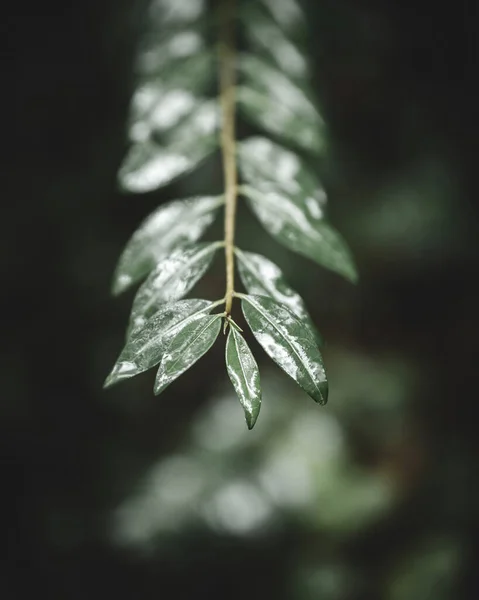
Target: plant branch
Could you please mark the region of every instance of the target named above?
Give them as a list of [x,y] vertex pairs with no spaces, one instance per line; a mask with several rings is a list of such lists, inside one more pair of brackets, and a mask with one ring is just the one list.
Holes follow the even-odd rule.
[[225,195],[225,243],[226,277],[225,309],[227,314],[231,313],[234,291],[234,243],[237,197],[236,135],[235,127],[236,107],[236,83],[235,30],[234,24],[236,0],[223,0],[220,9],[219,77],[220,87],[221,122],[221,145],[224,175]]

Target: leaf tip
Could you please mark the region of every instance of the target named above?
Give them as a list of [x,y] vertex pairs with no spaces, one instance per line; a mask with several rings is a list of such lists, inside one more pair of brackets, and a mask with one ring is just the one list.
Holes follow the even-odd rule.
[[136,364],[132,362],[127,361],[123,361],[116,364],[111,372],[106,379],[103,385],[103,388],[106,389],[114,385],[119,382],[132,377],[138,373],[138,368]]
[[328,399],[329,389],[328,383],[325,379],[324,381],[320,382],[318,388],[319,386],[319,389],[320,395],[318,403],[321,405],[325,405],[327,403]]
[[118,296],[129,288],[133,282],[132,278],[129,275],[123,274],[121,275],[115,276],[113,283],[112,282],[111,292],[113,296]]

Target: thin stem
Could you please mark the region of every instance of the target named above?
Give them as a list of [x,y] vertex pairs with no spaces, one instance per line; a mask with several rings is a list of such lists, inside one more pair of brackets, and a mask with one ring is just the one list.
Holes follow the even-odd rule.
[[225,189],[225,243],[226,277],[225,308],[227,315],[231,313],[234,291],[234,245],[237,193],[236,139],[235,124],[236,109],[235,36],[234,20],[235,12],[235,0],[223,0],[220,10],[220,34],[219,57],[220,102],[222,115],[221,142]]

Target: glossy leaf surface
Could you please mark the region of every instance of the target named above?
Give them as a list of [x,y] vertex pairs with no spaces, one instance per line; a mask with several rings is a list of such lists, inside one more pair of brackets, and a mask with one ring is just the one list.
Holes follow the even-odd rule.
[[248,428],[252,429],[257,419],[260,410],[261,402],[261,391],[259,371],[256,361],[251,351],[242,335],[231,325],[226,346],[226,359],[227,371],[234,388],[243,407]]
[[304,31],[307,25],[303,10],[297,0],[260,0],[260,3],[266,7],[272,16],[288,37],[294,39],[304,37]]
[[119,260],[115,273],[113,283],[113,294],[119,294],[148,274],[154,267],[160,259],[164,257],[175,248],[196,242],[202,235],[215,218],[217,209],[224,201],[223,196],[207,196],[173,201],[162,206],[152,213],[139,227],[127,244]]
[[169,336],[169,344],[163,355],[157,375],[155,385],[155,394],[159,394],[169,385],[203,356],[211,347],[218,336],[221,328],[221,315],[202,315],[197,318],[186,321],[176,327],[176,331]]
[[109,387],[115,384],[145,371],[159,364],[165,347],[165,339],[168,340],[175,328],[186,321],[204,314],[213,308],[213,302],[207,300],[193,299],[189,299],[163,305],[152,317],[132,332],[113,369],[105,382],[105,387]]
[[314,153],[319,153],[324,145],[323,121],[314,105],[306,94],[303,88],[292,81],[277,69],[263,61],[251,55],[244,55],[239,62],[240,71],[244,77],[244,83],[238,89],[238,106],[251,121],[269,132],[282,137],[292,142],[301,148]]
[[275,62],[280,71],[297,80],[307,80],[308,74],[308,66],[306,58],[296,45],[285,33],[275,20],[269,16],[267,11],[255,3],[246,6],[242,13],[242,19],[244,23],[247,38],[251,47],[269,60]]
[[325,191],[317,178],[311,171],[299,155],[264,137],[252,137],[240,143],[238,147],[239,164],[243,178],[257,190],[264,192],[273,191],[283,193],[289,197],[311,220],[318,221],[323,219],[327,199]]
[[357,282],[357,272],[349,249],[340,234],[325,221],[313,224],[299,207],[284,195],[273,192],[261,193],[248,187],[243,189],[250,202],[250,206],[267,231],[281,243],[292,250],[301,254],[313,260],[319,264],[343,276],[351,282]]
[[158,143],[150,139],[139,141],[132,146],[119,173],[119,180],[122,188],[128,192],[142,193],[154,190],[170,183],[179,176],[192,170],[217,147],[218,107],[216,102],[209,101],[203,103],[176,127],[169,131],[167,136]]
[[307,322],[318,343],[321,343],[321,336],[314,325],[301,296],[288,285],[280,268],[270,260],[258,254],[242,251],[237,249],[236,253],[241,280],[249,294],[270,296],[279,303],[286,306],[303,321]]
[[154,133],[161,134],[166,132],[175,126],[195,109],[200,106],[203,101],[200,96],[212,80],[214,64],[212,52],[204,51],[174,65],[170,65],[166,72],[162,71],[161,77],[148,77],[147,81],[139,85],[133,97],[132,102],[129,134],[132,142],[140,142],[148,140]]
[[300,319],[285,306],[268,297],[255,295],[242,296],[242,306],[244,315],[254,335],[267,354],[317,402],[324,405],[327,401],[328,389],[322,358],[311,331]]
[[208,269],[219,246],[219,243],[203,243],[184,248],[179,248],[160,261],[139,289],[134,300],[130,320],[131,326],[135,328],[154,313],[162,304],[180,299],[188,293]]

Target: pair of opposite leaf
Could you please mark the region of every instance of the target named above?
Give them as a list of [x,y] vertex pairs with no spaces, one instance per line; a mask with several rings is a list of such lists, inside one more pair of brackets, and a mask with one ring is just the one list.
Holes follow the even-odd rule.
[[[144,279],[135,296],[125,346],[104,385],[108,386],[158,366],[154,392],[159,394],[209,350],[222,330],[229,327],[226,348],[226,369],[243,407],[249,429],[255,425],[262,399],[258,366],[237,324],[221,309],[224,299],[213,302],[201,299],[183,299],[206,272],[224,242],[198,243],[224,203],[222,195],[176,200],[161,207],[147,218],[130,240],[120,258],[114,277],[113,292],[118,294]],[[143,192],[157,189],[196,167],[218,144],[219,102],[200,97],[212,77],[213,58],[192,20],[194,11],[181,10],[176,0],[158,0],[153,4],[158,25],[175,29],[174,33],[148,44],[140,60],[140,86],[134,98],[130,134],[133,144],[120,173],[120,182],[127,192]],[[244,116],[271,134],[294,144],[304,151],[317,153],[322,146],[321,129],[322,121],[307,93],[307,63],[294,38],[302,17],[295,0],[263,0],[258,4],[250,4],[242,14],[247,38],[257,55],[240,55],[237,66],[243,80],[237,91],[238,108]],[[357,275],[351,255],[343,239],[325,219],[325,192],[299,155],[264,137],[253,137],[237,143],[237,160],[243,182],[238,191],[266,230],[280,243],[355,282]],[[319,347],[320,338],[300,296],[288,286],[279,268],[265,257],[235,248],[235,256],[240,277],[247,294],[234,293],[241,301],[243,314],[256,339],[273,360],[318,403],[326,403],[328,386]]]

